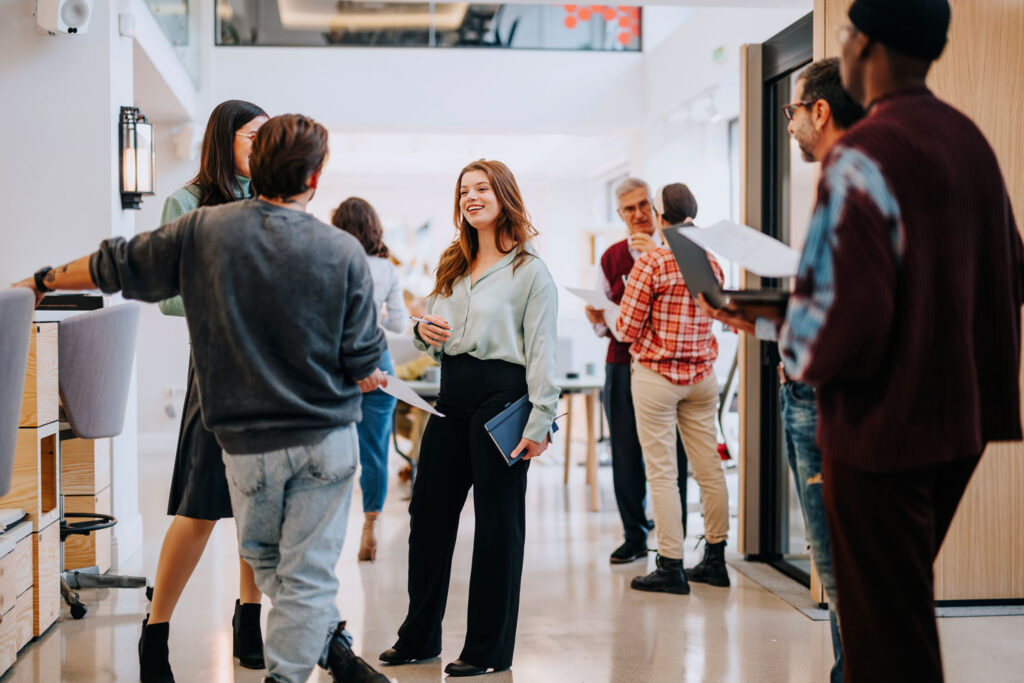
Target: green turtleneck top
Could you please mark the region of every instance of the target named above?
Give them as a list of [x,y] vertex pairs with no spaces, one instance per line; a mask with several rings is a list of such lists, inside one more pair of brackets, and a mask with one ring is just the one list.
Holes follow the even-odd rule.
[[[161,217],[161,225],[165,225],[170,222],[200,206],[202,192],[198,185],[190,184],[173,192],[165,201]],[[158,303],[159,309],[164,315],[184,317],[184,309],[182,300],[180,296],[176,296]],[[237,196],[238,199],[250,198],[252,194],[250,178],[240,175],[235,175],[241,191]]]

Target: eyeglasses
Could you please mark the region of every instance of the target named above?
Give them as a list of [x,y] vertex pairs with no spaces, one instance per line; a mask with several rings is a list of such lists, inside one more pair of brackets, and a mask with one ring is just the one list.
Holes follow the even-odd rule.
[[624,216],[633,216],[637,211],[646,212],[650,209],[651,205],[649,200],[644,200],[634,205],[629,205],[625,207],[621,207],[619,210]]
[[258,133],[252,132],[236,132],[235,135],[245,137],[251,142],[253,141],[257,134]]
[[792,121],[797,109],[801,107],[805,107],[809,108],[816,102],[812,100],[808,100],[784,105],[782,106],[783,113],[787,121]]

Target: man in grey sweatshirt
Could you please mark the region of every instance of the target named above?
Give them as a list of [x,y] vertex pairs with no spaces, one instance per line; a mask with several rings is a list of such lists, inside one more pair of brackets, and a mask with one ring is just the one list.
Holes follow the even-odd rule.
[[[298,114],[271,118],[255,138],[250,165],[258,198],[195,210],[149,233],[105,240],[97,252],[54,270],[45,268],[18,285],[34,288],[38,296],[49,290],[95,288],[152,303],[180,294],[183,299],[198,378],[204,424],[221,443],[242,555],[254,569],[258,586],[272,600],[265,649],[269,680],[303,683],[318,662],[339,681],[388,681],[351,652],[351,641],[334,602],[339,584],[334,571],[342,547],[358,453],[355,423],[360,420],[360,394],[387,383],[377,366],[386,345],[373,301],[372,283],[361,245],[351,236],[317,220],[304,210],[316,189],[327,152],[327,132],[319,123]],[[160,680],[174,681],[169,668]]]

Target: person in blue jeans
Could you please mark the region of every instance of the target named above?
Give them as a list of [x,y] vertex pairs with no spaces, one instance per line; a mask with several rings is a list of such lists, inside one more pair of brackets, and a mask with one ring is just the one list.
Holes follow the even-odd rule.
[[830,676],[831,683],[842,683],[843,655],[838,618],[835,608],[835,582],[831,554],[831,546],[823,498],[822,455],[815,441],[818,419],[815,389],[809,385],[787,379],[780,388],[781,412],[789,465],[794,476],[798,498],[800,502],[813,561],[820,581],[829,599],[829,616],[835,661]]
[[[242,558],[253,568],[257,586],[271,601],[264,650],[268,682],[306,683],[318,662],[342,683],[385,683],[389,680],[356,655],[337,606],[338,584],[335,571],[344,539],[357,458],[356,422],[361,418],[361,395],[387,383],[377,364],[386,348],[364,251],[354,238],[316,219],[305,210],[317,187],[327,152],[327,129],[306,116],[291,114],[270,119],[254,138],[250,166],[259,197],[194,210],[151,232],[104,240],[98,251],[56,269],[44,268],[18,285],[32,288],[38,296],[55,289],[100,289],[109,295],[121,290],[126,298],[154,302],[182,295],[199,386],[203,422],[220,443]],[[170,668],[151,678],[154,683],[174,683]],[[146,627],[159,629],[165,643],[169,626],[166,622]]]
[[[780,390],[781,414],[790,469],[793,473],[812,556],[820,581],[829,599],[829,613],[835,662],[830,675],[830,683],[840,683],[843,679],[843,650],[840,631],[840,618],[835,609],[837,605],[830,539],[823,496],[822,455],[816,443],[818,416],[815,389],[809,385],[787,379],[780,366],[781,386]],[[789,122],[788,131],[797,143],[805,162],[821,162],[845,131],[864,116],[864,111],[842,87],[838,58],[815,61],[799,75],[794,88],[793,101],[782,108]],[[756,311],[739,308],[714,309],[704,302],[704,308],[714,318],[765,340],[775,341],[778,337],[775,325],[757,319]]]
[[[375,561],[377,544],[375,528],[385,500],[387,488],[389,444],[397,399],[379,389],[362,395],[362,418],[357,427],[359,441],[360,485],[363,496],[364,524],[358,556],[359,561]],[[383,230],[378,214],[366,200],[356,197],[350,197],[341,203],[332,214],[332,224],[355,237],[364,248],[373,283],[374,305],[380,313],[381,326],[392,332],[399,333],[403,331],[408,313],[405,306],[399,275],[394,265],[389,259],[389,250],[382,240]],[[394,374],[390,353],[385,349],[378,367],[386,374]]]

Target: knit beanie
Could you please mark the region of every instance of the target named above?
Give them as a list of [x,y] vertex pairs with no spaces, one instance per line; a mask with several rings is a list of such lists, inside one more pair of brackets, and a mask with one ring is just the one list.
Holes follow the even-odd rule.
[[945,47],[950,20],[950,8],[947,0],[855,0],[849,11],[849,17],[856,29],[870,38],[905,55],[928,61],[937,60]]

